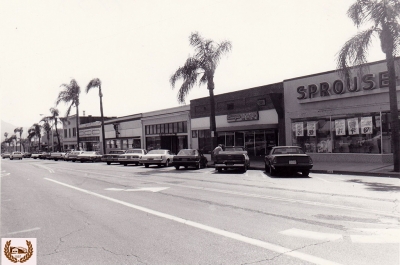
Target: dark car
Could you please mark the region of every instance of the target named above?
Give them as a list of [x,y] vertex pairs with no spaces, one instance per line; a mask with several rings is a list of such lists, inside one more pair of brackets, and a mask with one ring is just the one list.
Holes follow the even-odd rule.
[[109,165],[112,163],[119,163],[119,160],[118,160],[121,154],[123,154],[127,151],[125,150],[113,150],[109,152],[109,153],[102,156],[101,161],[106,162],[108,166]]
[[292,173],[297,172],[302,172],[302,176],[308,176],[311,168],[313,167],[313,162],[310,156],[307,155],[300,147],[296,146],[277,146],[272,148],[269,154],[265,158],[265,169],[267,173],[268,171],[272,177],[278,173],[276,172],[288,172]]
[[23,154],[23,158],[30,158],[32,154],[28,152],[24,152]]
[[190,166],[192,166],[198,169],[207,167],[207,163],[208,163],[207,159],[203,154],[203,153],[198,150],[194,149],[181,149],[178,154],[173,157],[173,164],[177,170],[178,170],[180,166],[185,166],[183,167],[188,168]]

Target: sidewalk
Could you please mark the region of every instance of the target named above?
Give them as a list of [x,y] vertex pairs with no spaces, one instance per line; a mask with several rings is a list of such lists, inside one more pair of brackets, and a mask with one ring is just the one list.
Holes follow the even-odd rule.
[[[342,174],[360,175],[367,176],[376,176],[387,177],[400,178],[400,173],[393,172],[393,164],[389,163],[372,163],[338,162],[314,162],[314,165],[310,172],[319,173]],[[256,158],[251,160],[250,169],[265,170],[264,160],[261,157],[260,159]]]

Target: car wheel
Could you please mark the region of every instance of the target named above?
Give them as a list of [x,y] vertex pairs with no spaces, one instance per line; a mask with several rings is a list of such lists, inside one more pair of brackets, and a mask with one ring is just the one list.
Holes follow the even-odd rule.
[[179,170],[180,166],[175,166],[175,169],[178,170]]
[[110,165],[112,163],[108,162],[107,161],[107,165]]
[[169,167],[169,160],[167,160],[165,164],[165,167]]
[[12,160],[14,159],[10,157],[10,160]]
[[149,168],[149,164],[145,164],[145,168]]
[[85,161],[82,160],[79,162],[83,163]]
[[265,163],[265,172],[268,172],[269,169],[267,163]]
[[303,170],[302,172],[302,176],[307,177],[309,176],[309,172],[311,171],[307,170]]
[[275,176],[276,174],[276,170],[273,169],[271,165],[269,165],[269,170],[270,176]]
[[72,162],[75,162],[75,160],[72,160]]
[[127,166],[127,163],[123,163],[124,166]]
[[244,172],[248,171],[247,170],[247,165],[245,165],[242,170]]
[[200,160],[196,166],[197,169],[201,169],[201,163]]
[[217,170],[220,174],[222,172],[222,168],[217,168]]

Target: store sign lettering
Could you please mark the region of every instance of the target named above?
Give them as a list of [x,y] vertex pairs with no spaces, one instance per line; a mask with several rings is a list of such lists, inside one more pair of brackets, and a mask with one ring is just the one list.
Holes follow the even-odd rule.
[[259,119],[258,112],[248,112],[250,113],[232,114],[227,115],[227,122],[233,122],[246,121],[257,120]]
[[300,95],[296,98],[300,100],[309,99],[319,97],[328,97],[332,95],[338,95],[346,93],[352,93],[362,91],[362,90],[367,91],[372,90],[378,88],[385,88],[389,86],[389,80],[388,71],[378,73],[378,77],[374,74],[366,74],[362,76],[361,80],[361,84],[359,84],[358,77],[354,77],[351,81],[348,78],[346,83],[341,80],[336,80],[332,83],[324,82],[319,83],[321,84],[312,84],[305,86],[299,86],[297,89],[297,93]]

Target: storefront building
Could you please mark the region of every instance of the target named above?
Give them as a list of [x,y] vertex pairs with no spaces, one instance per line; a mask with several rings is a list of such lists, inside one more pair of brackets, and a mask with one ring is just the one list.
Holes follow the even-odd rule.
[[91,123],[81,124],[79,128],[79,133],[80,143],[82,147],[82,150],[87,151],[97,151],[102,152],[102,142],[101,125],[101,121],[97,121]]
[[[290,79],[284,81],[284,95],[285,113],[286,139],[287,144],[300,146],[316,161],[379,162],[392,162],[392,158],[389,97],[388,92],[388,74],[385,60],[364,65],[362,72],[353,70],[350,83],[346,82],[336,71],[322,73]],[[396,90],[400,90],[399,85]]]
[[149,151],[153,149],[167,149],[176,154],[182,149],[191,148],[190,137],[191,133],[190,124],[190,106],[185,105],[185,106],[176,107],[167,109],[143,113],[142,122],[143,133],[145,141],[143,147]]
[[117,118],[112,119],[105,121],[104,130],[105,130],[106,152],[107,153],[112,150],[125,150],[135,148],[143,149],[142,132],[142,121],[141,123],[142,114],[135,114],[133,115],[125,116]]
[[[218,144],[222,144],[226,146],[242,146],[246,148],[250,156],[265,156],[269,148],[278,144],[283,145],[285,141],[283,89],[283,83],[277,83],[233,92],[224,94],[215,95],[216,128],[218,137]],[[190,106],[191,122],[191,137],[192,147],[209,154],[216,146],[211,146],[210,117],[210,108],[209,97],[191,100]]]

